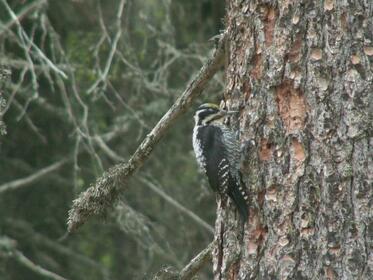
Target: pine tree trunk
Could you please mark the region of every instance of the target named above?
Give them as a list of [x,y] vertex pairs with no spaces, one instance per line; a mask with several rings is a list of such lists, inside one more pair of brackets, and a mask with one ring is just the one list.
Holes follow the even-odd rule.
[[219,201],[215,237],[217,245],[213,253],[215,279],[373,279],[373,236],[372,157],[369,153],[372,145],[372,119],[370,114],[372,97],[373,28],[372,1],[316,0],[291,1],[287,0],[269,1],[227,0],[227,16],[226,21],[229,37],[226,67],[228,108],[241,110],[239,125],[242,147],[242,162],[241,169],[246,186],[251,195],[250,215],[248,223],[243,227],[228,200]]

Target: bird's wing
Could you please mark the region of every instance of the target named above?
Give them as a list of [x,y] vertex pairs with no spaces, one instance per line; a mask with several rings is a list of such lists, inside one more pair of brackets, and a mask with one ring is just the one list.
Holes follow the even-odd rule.
[[222,130],[218,127],[209,125],[200,127],[197,132],[197,137],[200,141],[202,156],[204,163],[203,169],[207,176],[209,181],[210,185],[214,191],[221,192],[220,186],[222,182],[222,172],[218,170],[220,169],[224,163],[227,167],[229,172],[229,161],[227,157],[227,152],[224,146],[223,139]]
[[204,158],[205,164],[203,168],[208,178],[211,188],[221,194],[228,194],[234,202],[244,219],[247,220],[248,214],[247,203],[246,205],[247,195],[240,183],[239,166],[239,144],[234,133],[231,131],[224,131],[219,127],[210,125],[202,127],[197,131],[198,135],[198,139],[201,139],[202,151],[202,157]]

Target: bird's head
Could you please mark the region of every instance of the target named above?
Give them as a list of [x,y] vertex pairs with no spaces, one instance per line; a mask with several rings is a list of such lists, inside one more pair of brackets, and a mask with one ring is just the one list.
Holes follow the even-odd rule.
[[211,103],[205,103],[201,105],[200,105],[196,111],[194,117],[196,126],[197,125],[209,125],[216,122],[222,122],[226,116],[231,114],[238,113],[235,111],[229,111],[220,109],[218,105]]

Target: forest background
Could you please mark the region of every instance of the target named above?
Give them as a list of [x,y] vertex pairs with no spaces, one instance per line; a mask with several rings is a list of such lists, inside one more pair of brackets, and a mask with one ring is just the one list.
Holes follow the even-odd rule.
[[[173,103],[209,56],[214,47],[214,40],[208,41],[223,29],[224,1],[202,0],[126,0],[116,1],[0,0],[0,61],[1,67],[0,162],[0,278],[5,280],[54,278],[81,279],[148,279],[162,268],[169,267],[179,270],[212,241],[215,216],[215,196],[211,194],[204,178],[198,173],[192,149],[191,138],[193,123],[191,110],[176,123],[157,147],[143,168],[129,183],[129,187],[109,216],[102,220],[93,220],[65,239],[67,214],[74,199],[108,168],[121,161],[127,161],[141,141]],[[219,101],[223,95],[223,73],[217,73],[195,106],[204,101]],[[211,268],[207,267],[200,275],[201,279],[211,279]]]

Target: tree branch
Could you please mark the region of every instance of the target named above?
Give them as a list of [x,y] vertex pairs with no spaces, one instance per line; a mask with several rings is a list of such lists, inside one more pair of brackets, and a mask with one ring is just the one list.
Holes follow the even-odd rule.
[[[40,59],[46,63],[50,68],[65,79],[67,79],[67,75],[52,62],[35,43],[32,41],[24,30],[17,16],[14,12],[9,6],[6,0],[2,0],[2,2],[10,15],[12,20],[13,20],[18,27],[19,35],[23,43],[23,47],[25,48],[26,54],[29,50],[27,46],[26,48],[26,43],[28,43],[35,51],[38,55]],[[33,61],[28,61],[31,62]]]
[[60,276],[53,272],[49,271],[38,265],[33,262],[29,259],[20,251],[16,249],[16,241],[4,236],[0,238],[0,252],[5,253],[4,255],[7,255],[13,257],[17,262],[33,271],[41,276],[56,280],[68,280],[65,278]]
[[220,39],[212,58],[208,60],[194,79],[190,83],[183,93],[142,142],[130,159],[128,163],[121,163],[111,168],[106,172],[89,188],[73,201],[73,205],[69,212],[67,224],[69,233],[73,231],[86,222],[91,216],[105,214],[108,208],[112,206],[114,202],[118,197],[118,192],[123,190],[126,185],[126,181],[141,167],[148,158],[156,145],[166,132],[176,120],[179,117],[190,107],[194,99],[198,98],[209,81],[223,64],[224,56],[224,43],[226,39],[225,32]]
[[38,265],[34,263],[29,259],[25,256],[24,257],[23,253],[17,250],[14,250],[13,255],[16,260],[21,264],[38,274],[51,279],[60,280],[68,280],[65,278],[60,276],[53,272],[49,271]]
[[192,279],[192,278],[206,263],[212,259],[212,255],[211,255],[213,247],[215,242],[211,242],[208,246],[190,261],[189,264],[184,267],[181,271],[179,275],[179,280],[187,280]]
[[30,4],[25,7],[17,14],[15,18],[13,16],[11,20],[3,25],[0,25],[0,35],[12,27],[18,21],[24,17],[28,14],[39,8],[43,5],[47,3],[47,1],[45,0],[37,0],[39,1],[34,1],[34,2]]
[[100,78],[95,81],[94,83],[87,91],[88,94],[93,92],[96,89],[100,82],[102,82],[106,81],[108,75],[111,67],[114,55],[117,49],[117,45],[123,31],[121,29],[121,20],[124,8],[126,2],[125,0],[121,0],[119,4],[118,9],[116,20],[117,31],[113,40],[108,58],[106,62],[105,67],[103,72],[100,71]]
[[24,178],[19,179],[0,185],[0,194],[9,190],[13,190],[24,186],[34,182],[46,175],[58,169],[66,163],[68,162],[69,158],[65,158],[46,167],[45,167],[33,174]]
[[144,183],[145,185],[164,199],[173,206],[196,222],[198,224],[213,234],[215,232],[214,231],[213,227],[203,220],[197,215],[182,205],[164,192],[154,184],[148,180],[144,178],[140,178],[140,181]]
[[102,279],[109,279],[109,271],[101,264],[92,259],[91,259],[86,256],[74,251],[70,248],[61,244],[34,230],[31,225],[26,222],[22,220],[9,219],[6,220],[6,226],[7,232],[10,231],[8,235],[12,236],[13,238],[17,239],[17,237],[22,238],[27,235],[27,241],[34,243],[38,246],[50,249],[57,253],[65,256],[69,259],[74,262],[79,262],[80,265],[85,265],[89,267],[98,271],[102,275]]
[[208,261],[212,259],[212,255],[211,255],[213,247],[214,247],[215,241],[213,241],[203,250],[196,256],[178,273],[172,267],[168,267],[164,268],[158,272],[156,274],[151,280],[189,280],[193,278],[201,269]]

